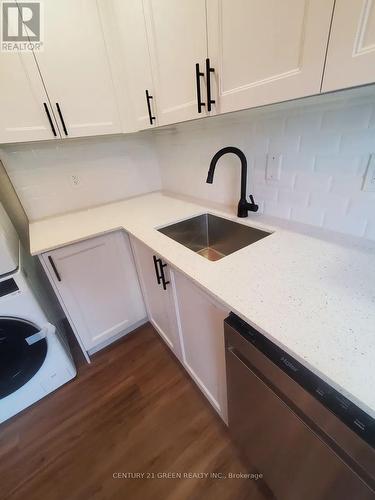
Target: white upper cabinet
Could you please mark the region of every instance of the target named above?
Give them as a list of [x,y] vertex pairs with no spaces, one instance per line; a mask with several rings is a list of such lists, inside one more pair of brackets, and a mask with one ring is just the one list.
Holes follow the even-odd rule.
[[38,71],[32,53],[0,52],[0,143],[19,142],[53,139],[55,137],[60,137],[58,128]]
[[44,0],[44,46],[43,51],[34,53],[57,120],[63,136],[74,137],[107,134],[121,132],[121,127],[117,107],[113,83],[97,5],[95,0],[66,0],[58,2],[54,0]]
[[336,0],[333,20],[322,91],[328,91],[375,82],[375,0]]
[[215,69],[213,94],[216,99],[216,111],[220,113],[247,108],[319,93],[320,89],[334,0],[207,0],[208,51],[212,65]]
[[[154,80],[159,124],[163,125],[200,117],[207,113],[204,106],[200,115],[198,112],[197,100],[196,64],[200,65],[200,72],[204,73],[204,66],[207,55],[206,16],[205,0],[143,0],[152,70]],[[203,101],[205,101],[206,91],[204,76],[200,76],[199,81]]]
[[[115,23],[116,35],[120,45],[121,55],[121,64],[124,66],[123,71],[123,79],[127,86],[129,100],[133,108],[134,120],[134,130],[140,130],[152,127],[158,124],[157,117],[157,97],[155,94],[152,76],[150,58],[147,40],[146,29],[142,0],[112,0],[112,13]],[[129,114],[129,107],[124,109],[124,113]]]

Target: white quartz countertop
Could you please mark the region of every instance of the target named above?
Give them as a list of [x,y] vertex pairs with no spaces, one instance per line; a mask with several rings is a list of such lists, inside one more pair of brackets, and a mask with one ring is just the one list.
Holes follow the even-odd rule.
[[[34,255],[93,236],[118,229],[123,229],[147,245],[178,270],[185,274],[221,302],[375,418],[375,245],[365,240],[350,240],[317,236],[316,231],[298,231],[275,224],[269,225],[269,220],[261,215],[252,215],[245,219],[238,219],[234,215],[159,193],[152,193],[140,197],[30,223],[30,247]],[[274,231],[271,235],[216,262],[209,261],[157,231],[156,228],[206,212],[212,213],[263,229]]]

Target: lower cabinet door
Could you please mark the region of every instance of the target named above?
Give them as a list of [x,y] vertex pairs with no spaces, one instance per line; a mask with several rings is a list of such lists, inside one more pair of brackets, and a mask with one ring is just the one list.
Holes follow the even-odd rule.
[[226,375],[225,366],[225,352],[223,322],[229,312],[203,291],[190,280],[178,272],[173,271],[177,302],[177,306],[179,322],[183,363],[189,373],[224,421],[227,422]]
[[[153,325],[165,342],[181,361],[181,352],[180,343],[176,321],[176,316],[173,293],[173,286],[172,279],[169,267],[149,248],[132,237],[131,241],[137,268],[145,301],[149,319]],[[160,277],[162,271],[164,274],[165,288]],[[162,269],[159,267],[163,265]]]
[[146,312],[129,242],[128,236],[121,231],[93,238],[43,254],[43,261],[63,307],[75,331],[84,347],[88,351],[108,343],[109,339],[118,336],[146,318]]

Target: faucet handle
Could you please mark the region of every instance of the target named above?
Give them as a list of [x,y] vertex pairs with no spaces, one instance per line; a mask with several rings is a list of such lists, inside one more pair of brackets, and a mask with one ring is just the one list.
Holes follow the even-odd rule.
[[259,207],[256,203],[255,204],[254,198],[252,194],[251,193],[249,197],[250,199],[251,204],[250,202],[249,210],[254,212],[258,211]]

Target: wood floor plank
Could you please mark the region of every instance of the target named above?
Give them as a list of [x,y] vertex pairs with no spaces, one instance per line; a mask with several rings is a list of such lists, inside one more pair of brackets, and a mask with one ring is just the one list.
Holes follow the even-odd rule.
[[[76,379],[0,426],[0,455],[1,499],[56,500],[106,499],[157,500],[213,499],[218,500],[263,500],[270,497],[261,482],[247,479],[181,478],[159,478],[162,473],[241,473],[253,472],[244,465],[229,437],[226,427],[151,326],[147,324],[125,338],[94,356],[92,365],[80,365]],[[149,473],[149,478],[114,478],[113,473]]]

